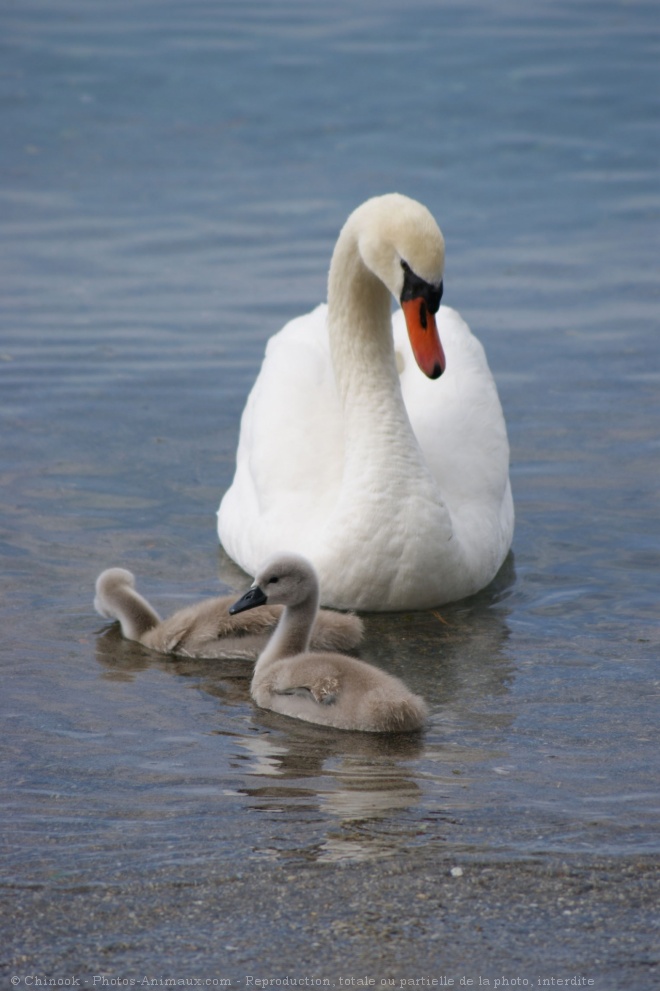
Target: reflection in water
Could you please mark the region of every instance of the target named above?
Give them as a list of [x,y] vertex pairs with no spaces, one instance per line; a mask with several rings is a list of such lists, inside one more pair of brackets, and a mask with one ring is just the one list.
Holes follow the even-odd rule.
[[136,674],[149,668],[153,662],[153,655],[138,644],[124,639],[118,623],[114,623],[110,626],[102,629],[97,638],[95,652],[96,660],[104,670],[104,676],[110,680],[125,681],[131,681]]
[[164,655],[148,649],[137,643],[123,639],[118,622],[114,623],[101,632],[96,641],[96,660],[104,668],[104,676],[109,679],[130,681],[137,674],[153,667],[183,677],[198,678],[201,689],[229,704],[249,701],[249,680],[253,665],[242,659],[220,661],[209,659],[183,658],[176,655]]
[[250,756],[243,793],[250,798],[254,808],[267,815],[289,813],[299,817],[303,811],[326,823],[325,836],[306,852],[315,859],[362,859],[394,853],[399,842],[390,837],[379,837],[372,827],[374,823],[416,806],[422,794],[412,766],[405,763],[420,757],[424,744],[420,735],[394,737],[332,730],[310,726],[266,712],[259,714],[259,722],[268,732],[252,738],[244,738],[240,742]]

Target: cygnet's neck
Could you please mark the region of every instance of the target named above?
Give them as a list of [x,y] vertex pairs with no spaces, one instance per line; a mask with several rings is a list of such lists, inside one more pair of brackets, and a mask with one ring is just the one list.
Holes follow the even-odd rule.
[[273,662],[308,651],[312,627],[318,611],[319,597],[319,591],[317,587],[310,591],[304,600],[297,604],[285,606],[277,626],[268,643],[260,655],[255,668],[255,675]]

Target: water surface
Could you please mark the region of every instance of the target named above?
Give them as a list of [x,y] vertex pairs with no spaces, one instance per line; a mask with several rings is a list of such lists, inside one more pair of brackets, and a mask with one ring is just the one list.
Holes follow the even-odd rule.
[[[1,11],[0,133],[2,486],[2,670],[7,768],[3,789],[4,877],[11,888],[119,885],[165,872],[172,879],[236,864],[380,864],[425,851],[439,864],[657,855],[658,649],[660,346],[658,330],[658,13],[653,3],[352,3],[94,2],[25,0]],[[403,677],[431,703],[431,725],[422,739],[384,741],[300,725],[254,710],[245,665],[161,659],[107,631],[92,609],[94,577],[110,564],[128,567],[161,612],[246,582],[216,546],[214,511],[231,480],[240,413],[270,333],[324,298],[328,262],[339,227],[362,198],[394,189],[416,196],[431,208],[447,237],[446,303],[460,309],[487,348],[509,425],[517,525],[512,555],[494,585],[472,600],[427,613],[368,617],[364,655]]]

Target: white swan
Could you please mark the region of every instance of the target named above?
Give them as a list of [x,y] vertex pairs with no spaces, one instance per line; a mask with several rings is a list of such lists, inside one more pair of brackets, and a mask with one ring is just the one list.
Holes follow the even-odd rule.
[[[210,598],[183,608],[164,620],[135,588],[134,574],[123,568],[109,568],[97,577],[94,606],[102,617],[119,621],[123,636],[155,651],[198,658],[255,660],[276,627],[282,611],[282,606],[272,605],[258,614],[236,617],[229,612],[236,595]],[[363,622],[356,616],[320,610],[312,632],[311,645],[314,650],[348,650],[357,646],[363,636]]]
[[310,562],[298,555],[284,554],[276,557],[261,568],[251,589],[229,609],[232,615],[259,606],[277,603],[285,605],[284,612],[267,646],[257,660],[251,685],[251,694],[258,706],[301,720],[338,729],[371,732],[408,732],[422,729],[428,714],[425,702],[413,693],[397,678],[371,665],[344,654],[308,652],[310,633],[318,611],[319,587],[317,576]]
[[[265,358],[243,414],[234,480],[219,506],[218,533],[226,552],[251,575],[265,558],[283,549],[298,551],[312,560],[320,577],[322,602],[335,607],[380,610],[427,608],[475,593],[493,579],[511,546],[514,518],[506,427],[497,392],[483,349],[457,312],[443,306],[434,320],[442,291],[444,239],[430,213],[421,204],[395,193],[369,200],[353,212],[340,233],[330,267],[327,304],[291,322],[269,340]],[[402,307],[391,319],[390,294],[401,301]]]

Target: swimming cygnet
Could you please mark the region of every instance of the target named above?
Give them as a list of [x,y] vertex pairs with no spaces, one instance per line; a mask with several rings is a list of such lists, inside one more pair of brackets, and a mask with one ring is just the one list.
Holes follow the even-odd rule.
[[232,615],[264,605],[268,608],[277,603],[285,606],[284,612],[268,644],[258,658],[251,685],[251,694],[258,706],[295,718],[338,729],[388,733],[417,731],[422,728],[428,713],[424,700],[411,693],[399,679],[371,665],[340,653],[309,653],[311,629],[318,612],[319,586],[317,575],[311,563],[298,555],[288,554],[274,557],[257,574],[254,586],[228,610]]
[[[236,595],[211,598],[181,609],[164,621],[135,588],[135,579],[131,571],[113,567],[101,573],[96,582],[95,609],[105,618],[119,620],[123,636],[155,651],[206,659],[237,659],[255,660],[275,628],[282,611],[282,606],[272,605],[257,613],[236,617],[230,614],[230,607]],[[363,623],[356,615],[320,610],[314,628],[310,647],[316,650],[349,650],[357,646],[363,635]]]

